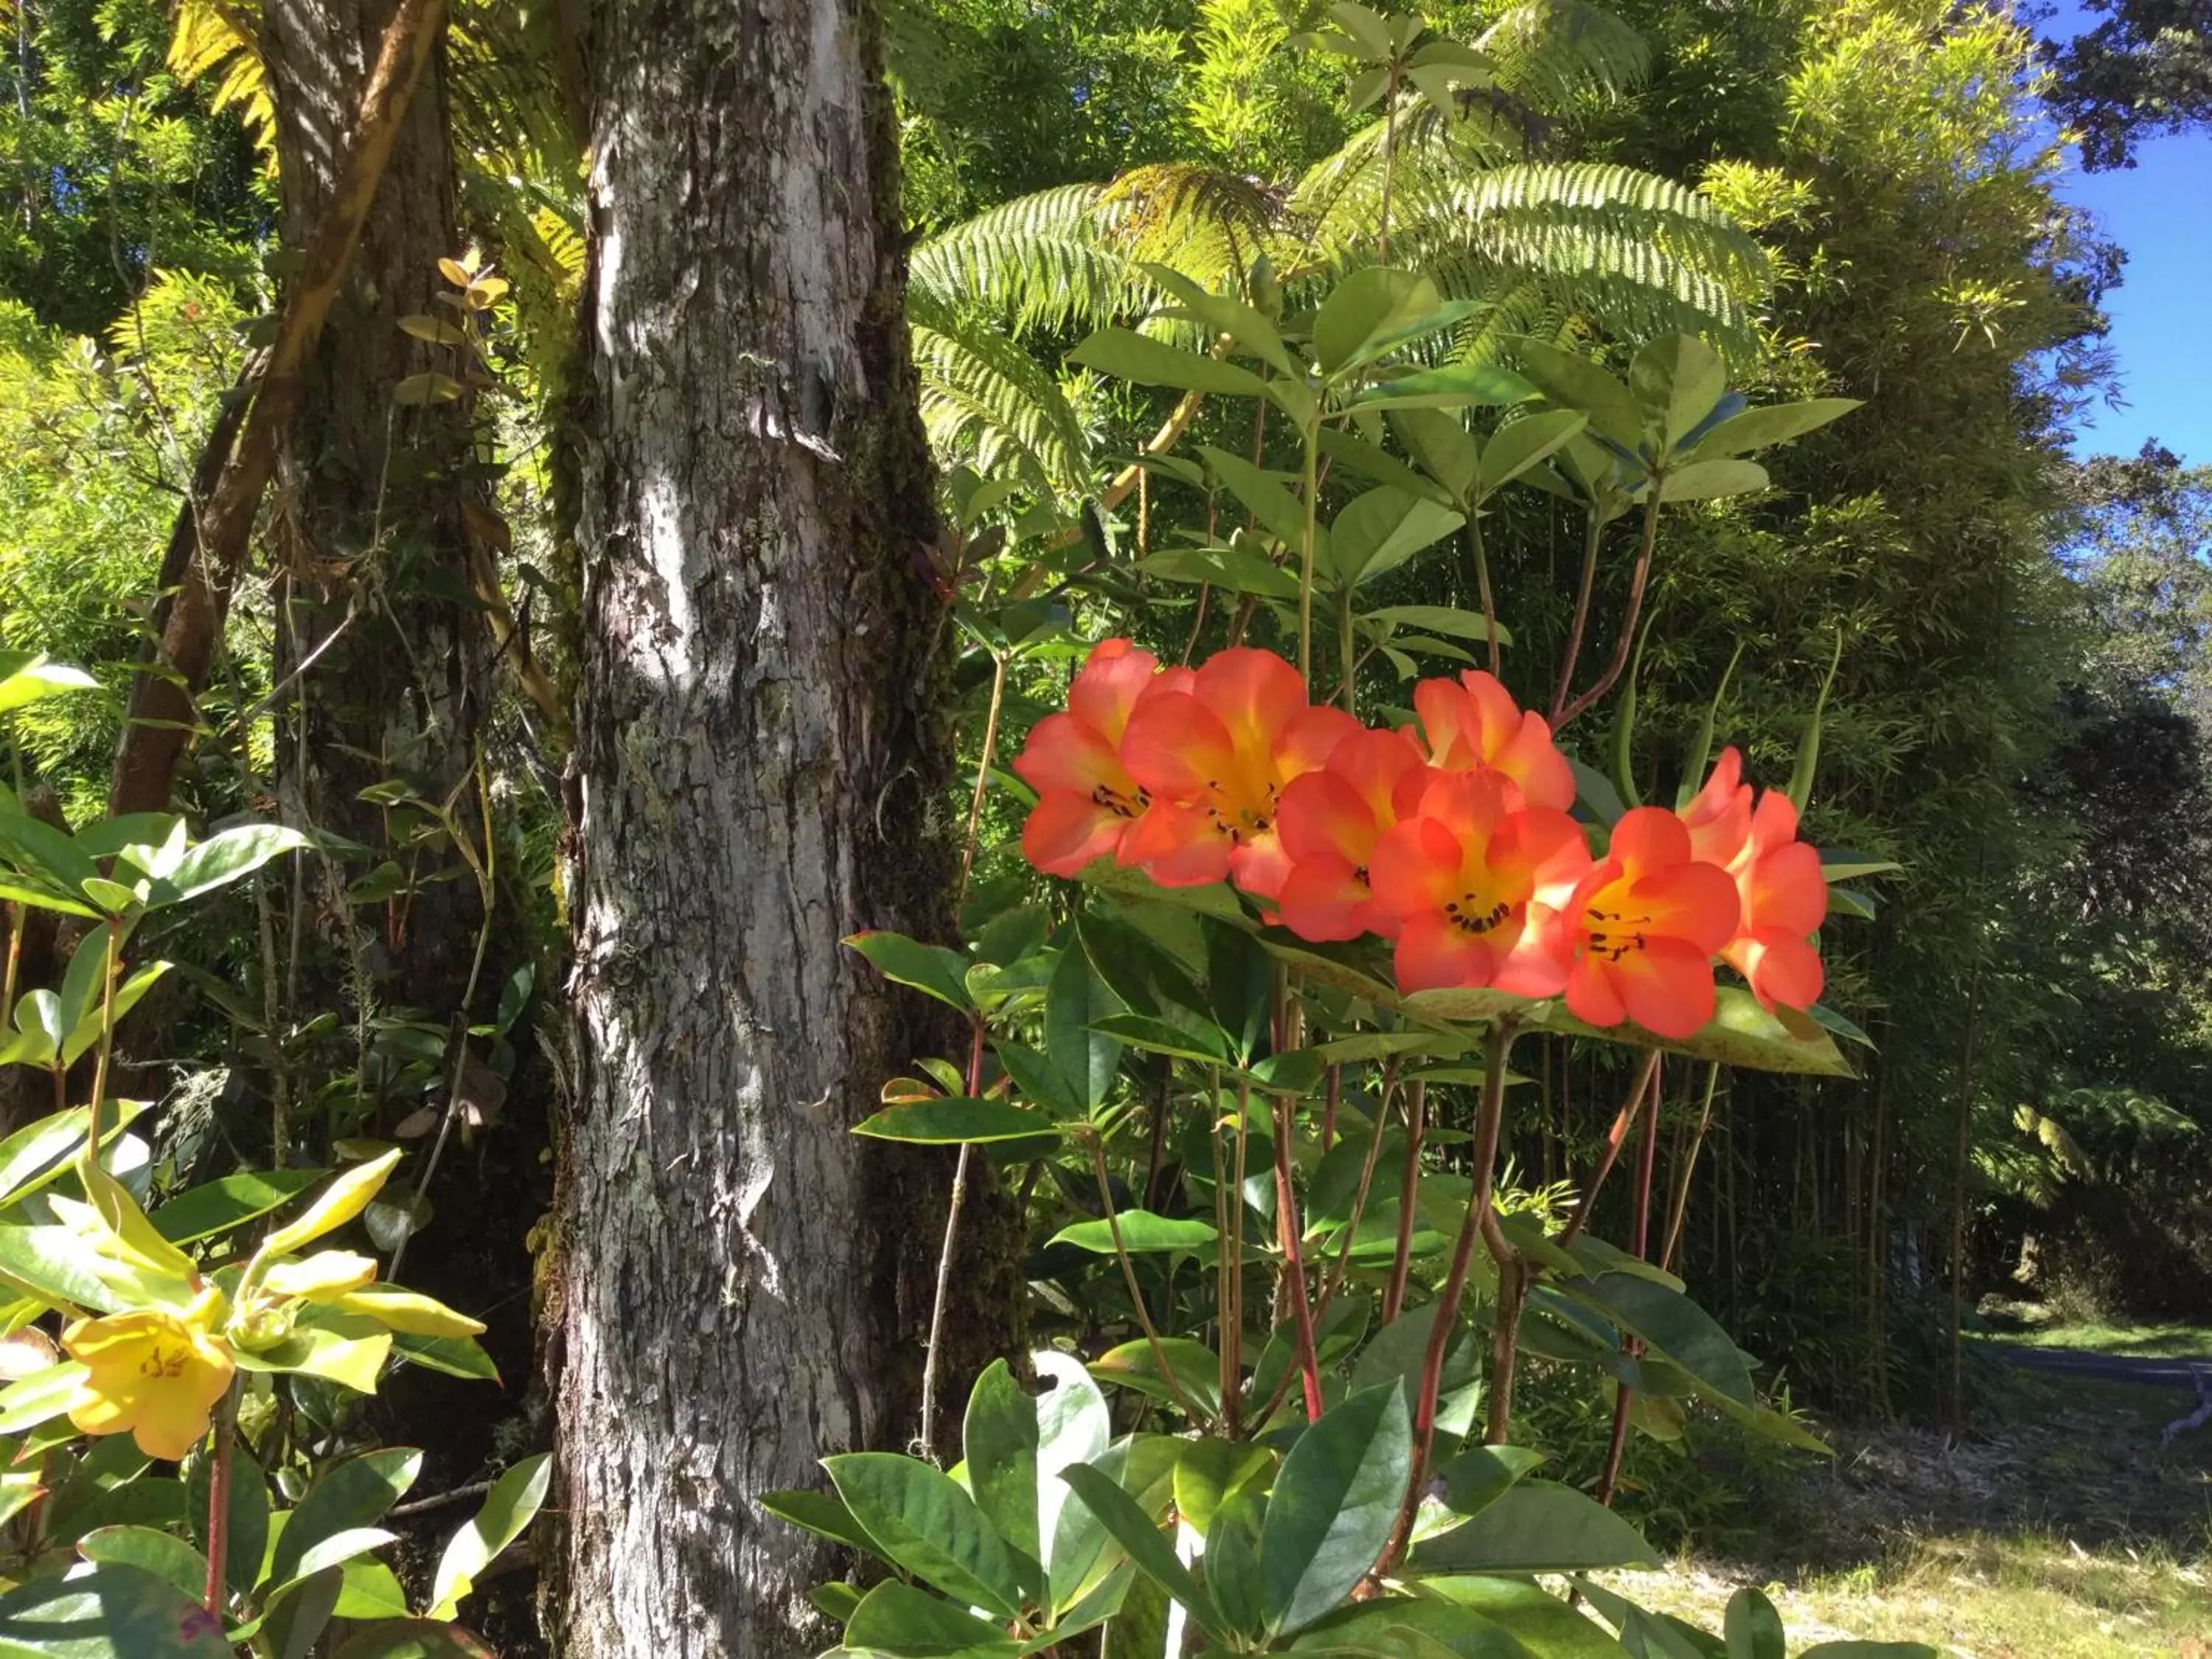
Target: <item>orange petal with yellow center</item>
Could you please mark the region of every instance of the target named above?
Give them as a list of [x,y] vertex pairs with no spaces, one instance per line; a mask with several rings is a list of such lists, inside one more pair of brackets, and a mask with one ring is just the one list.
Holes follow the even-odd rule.
[[1283,924],[1300,937],[1313,942],[1356,939],[1369,930],[1373,896],[1369,885],[1358,878],[1357,867],[1341,856],[1324,851],[1293,862],[1275,900]]
[[1204,808],[1156,800],[1127,830],[1115,854],[1121,865],[1141,866],[1154,881],[1164,886],[1203,885],[1224,880],[1228,874],[1231,843]]
[[1132,779],[1158,799],[1188,805],[1234,785],[1240,760],[1226,726],[1197,696],[1181,692],[1159,692],[1145,697],[1132,713],[1120,746],[1120,761]]
[[1660,1036],[1678,1040],[1692,1036],[1712,1019],[1716,1001],[1712,971],[1707,955],[1682,939],[1662,937],[1650,939],[1644,950],[1633,951],[1599,969],[1610,981],[1630,1019]]
[[1038,722],[1012,767],[1017,775],[1036,790],[1068,789],[1086,794],[1101,784],[1133,795],[1133,789],[1112,743],[1093,726],[1069,714],[1054,714]]
[[1406,918],[1395,951],[1395,973],[1400,988],[1408,993],[1427,989],[1490,986],[1499,965],[1499,954],[1488,937],[1474,934],[1451,925],[1439,911],[1425,910]]
[[1097,859],[1115,853],[1132,820],[1074,791],[1055,789],[1044,792],[1023,826],[1022,839],[1023,854],[1032,866],[1048,875],[1073,877]]
[[1070,687],[1068,712],[1098,731],[1109,744],[1118,744],[1133,707],[1158,676],[1158,660],[1149,652],[1138,649],[1127,639],[1109,639],[1096,646]]

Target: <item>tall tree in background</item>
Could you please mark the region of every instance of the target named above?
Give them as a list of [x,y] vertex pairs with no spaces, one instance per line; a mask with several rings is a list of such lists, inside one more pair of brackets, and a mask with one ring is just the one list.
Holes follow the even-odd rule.
[[562,1652],[574,1659],[810,1651],[804,1591],[825,1565],[819,1551],[753,1506],[763,1490],[809,1484],[821,1454],[908,1435],[918,1346],[896,1340],[903,1307],[924,1317],[941,1206],[915,1209],[848,1134],[884,1073],[908,1059],[896,1000],[839,939],[866,926],[942,934],[950,866],[922,821],[943,772],[919,716],[930,601],[917,556],[930,534],[929,468],[906,355],[893,133],[867,9],[855,0],[605,0],[586,39],[594,247],[581,406],[580,690],[570,891],[580,1074],[562,1148],[556,1378],[568,1545]]
[[[434,54],[403,120],[348,274],[303,380],[300,409],[281,448],[274,541],[279,672],[313,658],[314,671],[300,678],[277,765],[292,816],[385,853],[393,822],[390,805],[362,800],[362,790],[398,776],[433,802],[453,799],[471,824],[473,743],[489,705],[490,659],[479,606],[470,599],[465,502],[470,445],[466,401],[402,396],[410,378],[455,368],[453,349],[403,330],[404,319],[454,327],[456,289],[438,267],[460,251],[441,52]],[[286,246],[304,246],[336,187],[356,110],[395,0],[313,0],[266,8],[261,44],[276,111]],[[477,915],[472,884],[445,881],[387,908],[383,944],[405,999],[444,1017],[465,994]],[[333,891],[319,909],[344,927],[344,897]]]

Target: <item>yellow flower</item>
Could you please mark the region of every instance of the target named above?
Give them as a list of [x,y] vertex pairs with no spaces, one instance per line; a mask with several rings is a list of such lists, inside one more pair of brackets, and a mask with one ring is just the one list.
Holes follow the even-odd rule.
[[188,1454],[208,1431],[212,1410],[228,1386],[234,1369],[228,1346],[214,1332],[221,1294],[210,1288],[181,1313],[151,1308],[75,1322],[62,1332],[63,1346],[88,1370],[69,1407],[70,1420],[80,1431],[96,1436],[128,1431],[148,1456],[175,1462]]

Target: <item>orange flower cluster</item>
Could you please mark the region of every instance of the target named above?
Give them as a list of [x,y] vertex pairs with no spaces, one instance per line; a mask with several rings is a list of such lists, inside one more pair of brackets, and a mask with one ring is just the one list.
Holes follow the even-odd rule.
[[1713,1018],[1715,957],[1733,966],[1766,1006],[1808,1007],[1821,991],[1822,963],[1808,939],[1826,915],[1826,890],[1816,851],[1796,839],[1797,813],[1784,795],[1755,796],[1730,748],[1685,811],[1638,807],[1616,822],[1601,857],[1571,816],[1575,779],[1541,715],[1521,709],[1498,680],[1480,670],[1416,687],[1417,727],[1366,729],[1341,710],[1310,704],[1298,672],[1274,653],[1244,647],[1223,651],[1196,669],[1166,667],[1128,641],[1114,638],[1096,647],[1072,685],[1066,709],[1038,723],[1014,769],[1039,794],[1023,835],[1024,854],[1041,871],[1071,877],[1107,855],[1168,887],[1231,881],[1300,937],[1318,942],[1377,935],[1393,941],[1400,988],[1489,988],[1533,998],[1562,996],[1576,1018],[1602,1027],[1629,1020],[1664,1038],[1686,1037]]

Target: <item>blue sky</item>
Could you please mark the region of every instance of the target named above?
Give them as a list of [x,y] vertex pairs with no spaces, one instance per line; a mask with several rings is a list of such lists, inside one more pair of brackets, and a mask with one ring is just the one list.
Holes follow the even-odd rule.
[[[2128,251],[2123,285],[2105,298],[2125,407],[2116,410],[2096,405],[2085,415],[2075,446],[2076,453],[2132,453],[2154,436],[2191,464],[2212,464],[2212,135],[2202,132],[2139,144],[2136,168],[2091,174],[2075,170],[2062,182],[2061,195],[2097,214],[2106,235]],[[2067,29],[2075,8],[2065,5],[2045,27],[2054,34]]]

